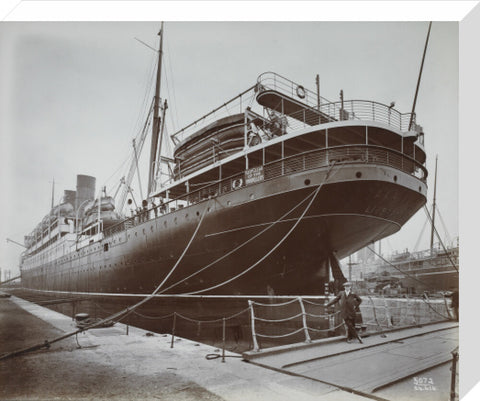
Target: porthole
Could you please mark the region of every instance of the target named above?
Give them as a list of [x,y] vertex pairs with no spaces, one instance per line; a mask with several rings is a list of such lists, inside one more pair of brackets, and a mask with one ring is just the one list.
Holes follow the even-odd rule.
[[311,182],[310,179],[305,179],[304,184],[308,186],[308,184],[309,186]]
[[200,215],[199,211],[197,211],[196,214],[198,217]]
[[211,207],[208,207],[207,212],[210,212],[211,211]]
[[356,176],[357,178],[361,178],[362,174],[359,170],[357,173],[356,171]]
[[423,191],[422,190],[420,186],[419,187],[419,192]]
[[394,178],[394,182],[397,182],[398,177],[395,175]]

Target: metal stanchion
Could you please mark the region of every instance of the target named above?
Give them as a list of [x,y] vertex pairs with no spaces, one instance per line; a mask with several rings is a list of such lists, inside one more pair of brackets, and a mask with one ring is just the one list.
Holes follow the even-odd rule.
[[222,362],[225,362],[225,358],[226,334],[226,321],[224,317],[223,320],[223,341],[222,358]]
[[171,344],[171,348],[175,347],[174,346],[175,329],[176,321],[176,312],[174,312],[173,317],[173,324],[172,331]]
[[[128,316],[126,323],[126,334],[128,337],[129,333],[129,322],[130,318]],[[128,315],[128,311],[129,311],[128,307],[126,308],[127,312],[127,317]]]
[[305,338],[305,342],[310,343],[311,341],[310,335],[309,335],[306,317],[306,314],[302,298],[300,297],[298,297],[298,301],[300,305],[302,313],[302,319],[304,332]]
[[76,309],[76,301],[72,301],[72,321],[76,320],[75,319]]
[[452,352],[451,352],[453,357],[452,361],[451,374],[451,382],[450,397],[450,401],[456,401],[456,381],[457,371],[458,353],[457,349]]
[[255,319],[253,307],[253,303],[250,299],[248,302],[249,304],[251,315],[251,326],[253,343],[254,347],[254,351],[259,351],[259,348],[258,343],[256,338],[255,327]]

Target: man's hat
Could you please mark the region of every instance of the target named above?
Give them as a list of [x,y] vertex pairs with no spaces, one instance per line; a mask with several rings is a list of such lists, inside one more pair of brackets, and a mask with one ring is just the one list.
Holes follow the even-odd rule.
[[351,287],[352,286],[351,282],[346,282],[342,285],[345,287],[348,287],[346,286]]

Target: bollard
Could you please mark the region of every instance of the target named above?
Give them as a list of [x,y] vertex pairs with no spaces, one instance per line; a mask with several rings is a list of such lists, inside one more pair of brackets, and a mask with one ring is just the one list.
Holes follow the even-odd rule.
[[222,358],[222,362],[225,362],[225,355],[226,331],[226,321],[224,317],[223,320],[223,341]]
[[175,327],[176,323],[176,312],[174,312],[173,317],[173,324],[172,331],[171,344],[171,348],[175,347],[174,346]]

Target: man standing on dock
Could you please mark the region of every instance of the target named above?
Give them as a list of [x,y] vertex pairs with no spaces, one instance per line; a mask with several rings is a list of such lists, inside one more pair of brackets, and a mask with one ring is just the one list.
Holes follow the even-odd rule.
[[350,282],[346,282],[343,284],[344,290],[339,292],[337,296],[326,304],[327,307],[332,305],[340,301],[340,314],[344,321],[347,327],[347,342],[350,343],[352,339],[358,339],[360,343],[364,343],[358,334],[355,328],[355,324],[356,312],[358,308],[362,301],[362,299],[351,291],[351,287],[352,287]]

